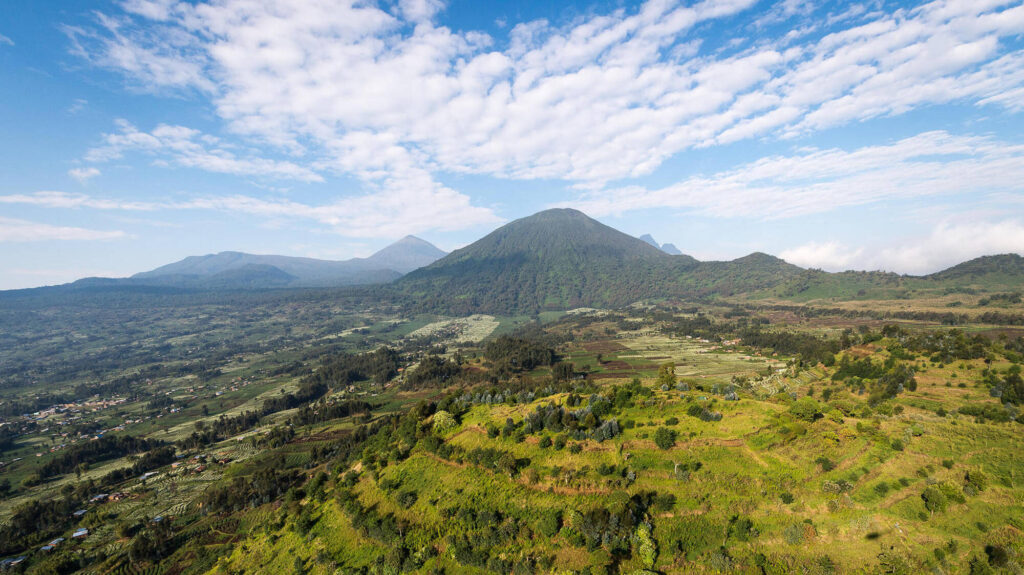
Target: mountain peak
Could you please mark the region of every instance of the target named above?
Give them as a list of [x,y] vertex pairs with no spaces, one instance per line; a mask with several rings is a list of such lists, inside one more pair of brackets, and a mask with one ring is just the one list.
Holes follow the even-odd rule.
[[667,254],[672,255],[684,255],[675,245],[670,243],[660,244],[655,240],[651,234],[643,234],[639,239]]
[[666,243],[661,246],[661,250],[671,255],[684,255],[674,244],[670,243]]
[[394,270],[404,274],[430,264],[446,255],[446,253],[427,241],[412,235],[408,235],[367,257],[365,261],[380,267]]
[[656,248],[661,249],[661,246],[654,239],[652,235],[649,234],[645,234],[641,236],[640,235],[639,239],[649,244]]

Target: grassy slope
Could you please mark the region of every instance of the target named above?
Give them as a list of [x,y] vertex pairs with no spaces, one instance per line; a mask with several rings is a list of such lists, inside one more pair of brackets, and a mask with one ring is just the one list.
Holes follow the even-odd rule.
[[[587,441],[581,454],[540,447],[536,435],[519,444],[508,438],[489,438],[482,427],[524,417],[534,405],[474,407],[446,440],[463,448],[495,447],[529,459],[539,474],[538,483],[444,461],[422,451],[384,470],[382,478],[401,480],[402,488],[419,492],[419,502],[406,511],[368,476],[361,477],[356,489],[363,504],[391,512],[422,527],[423,545],[443,538],[447,530],[433,502],[500,509],[511,515],[536,516],[537,509],[587,509],[624,493],[595,471],[602,464],[630,467],[639,476],[626,492],[653,490],[678,496],[676,507],[653,518],[660,551],[658,568],[669,573],[707,566],[712,552],[725,543],[737,562],[751,567],[754,553],[765,553],[775,566],[812,565],[828,554],[844,572],[875,563],[880,552],[893,548],[919,570],[934,560],[930,551],[952,539],[961,543],[953,564],[962,564],[988,541],[1020,541],[1024,468],[1017,457],[1024,445],[1016,424],[977,424],[964,417],[939,417],[932,412],[940,405],[951,411],[963,403],[991,401],[981,389],[945,386],[947,381],[973,381],[983,365],[980,361],[927,369],[919,376],[919,390],[901,395],[897,402],[906,408],[901,415],[874,421],[852,417],[801,424],[786,419],[786,401],[744,398],[737,402],[714,401],[711,406],[725,415],[722,421],[709,423],[685,415],[686,407],[711,394],[694,390],[685,394],[656,391],[652,398],[617,415],[620,421],[635,420],[638,426],[605,443]],[[329,522],[318,527],[311,545],[296,540],[285,527],[274,543],[261,534],[232,556],[217,572],[258,572],[272,566],[290,565],[294,557],[315,558],[318,549],[353,566],[371,564],[378,543],[360,538],[329,503],[319,511]],[[929,481],[962,483],[965,471],[980,469],[990,476],[990,488],[943,513],[929,516],[919,495]],[[594,556],[557,538],[535,538],[527,544],[534,552],[555,554],[558,569],[582,569]],[[761,535],[746,543],[725,538],[727,520],[737,514],[750,517]],[[669,451],[658,449],[651,439],[655,428],[671,417],[678,417],[679,442]],[[662,357],[673,342],[641,338],[628,342],[648,356]],[[684,482],[673,477],[674,462],[701,461],[704,467]],[[846,495],[823,493],[825,481],[847,480],[855,487]],[[699,359],[692,342],[675,342],[680,361]],[[428,565],[446,565],[451,572],[473,572],[441,556]],[[837,462],[836,468],[826,472],[814,461],[823,456]],[[895,451],[889,443],[897,438],[907,441],[904,451]],[[785,491],[796,499],[787,506],[779,497]],[[890,487],[883,495],[874,489],[880,482]],[[741,369],[746,363],[733,360],[728,369]],[[794,390],[804,395],[808,386],[801,384]],[[942,466],[945,459],[954,461],[951,469]],[[680,540],[683,553],[671,551]],[[559,395],[536,403],[563,400]],[[583,473],[572,478],[567,469]],[[914,426],[922,435],[907,433]]]

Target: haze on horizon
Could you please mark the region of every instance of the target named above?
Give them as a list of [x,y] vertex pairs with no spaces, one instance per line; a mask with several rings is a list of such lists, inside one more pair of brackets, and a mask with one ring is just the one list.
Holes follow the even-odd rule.
[[348,4],[328,1],[142,0],[62,2],[7,5],[0,26],[0,249],[0,290],[60,283],[87,276],[126,276],[191,256],[229,250],[341,260],[369,254],[410,233],[451,251],[510,221],[550,207],[573,207],[635,237],[646,233],[699,259],[730,259],[761,250],[803,267],[929,273],[981,255],[1024,251],[1024,2],[1007,0],[831,3],[814,0],[726,0],[575,3],[558,7],[542,2],[491,3],[427,0]]

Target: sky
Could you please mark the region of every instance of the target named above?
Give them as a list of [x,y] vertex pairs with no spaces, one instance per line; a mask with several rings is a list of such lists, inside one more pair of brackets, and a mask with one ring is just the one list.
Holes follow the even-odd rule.
[[364,256],[410,233],[450,250],[470,243],[506,222],[552,207],[573,207],[633,236],[648,233],[699,259],[731,259],[761,250],[805,267],[930,273],[980,255],[1024,251],[1024,1],[984,0],[826,2],[819,0],[720,0],[556,3],[535,1],[415,0],[347,3],[343,0],[192,0],[6,1],[0,33],[0,290],[55,284],[89,276],[122,277],[194,255],[230,250],[336,259]]

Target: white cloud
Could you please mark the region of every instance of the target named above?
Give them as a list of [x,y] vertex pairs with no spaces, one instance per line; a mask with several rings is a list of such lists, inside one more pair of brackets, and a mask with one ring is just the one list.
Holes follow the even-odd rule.
[[311,169],[292,162],[253,157],[239,157],[219,139],[182,126],[160,124],[150,132],[143,132],[124,119],[116,121],[119,131],[103,135],[103,144],[88,151],[85,156],[85,161],[100,162],[123,158],[126,153],[139,151],[184,167],[196,168],[212,172],[248,176],[279,178],[311,182],[323,182],[323,177]]
[[1006,193],[1019,194],[1024,177],[1024,145],[1011,144],[987,137],[953,135],[943,131],[934,131],[901,140],[889,145],[867,146],[855,150],[831,149],[805,149],[788,156],[772,156],[713,175],[696,176],[663,188],[651,189],[635,186],[585,193],[576,201],[557,204],[577,207],[593,215],[601,216],[642,209],[667,208],[690,210],[710,216],[773,219],[818,213],[881,201],[940,195]]
[[69,209],[84,208],[110,210],[150,211],[169,207],[169,204],[146,202],[124,201],[108,199],[96,198],[83,194],[74,194],[57,191],[42,191],[31,194],[13,194],[0,196],[0,204],[23,204],[50,208]]
[[101,175],[100,170],[94,167],[88,167],[86,168],[74,168],[68,171],[68,175],[78,181],[79,183],[84,184],[91,178]]
[[391,187],[360,196],[340,199],[327,204],[313,205],[285,199],[265,199],[241,195],[206,197],[160,202],[123,201],[55,191],[0,196],[0,204],[18,204],[63,209],[76,209],[80,208],[121,211],[210,210],[233,214],[260,216],[269,220],[307,220],[322,224],[342,235],[354,237],[394,237],[431,230],[449,231],[501,222],[489,209],[472,206],[468,197],[443,186],[414,180],[395,182]]
[[67,108],[67,113],[73,115],[77,114],[84,110],[88,105],[88,101],[84,99],[79,98],[74,100],[72,104]]
[[8,45],[13,46],[15,45],[13,41],[8,37],[2,34],[0,34],[0,45],[4,45],[4,44]]
[[[140,83],[172,89],[194,89],[208,95],[232,131],[295,153],[330,154],[354,138],[383,139],[419,170],[479,173],[514,179],[557,178],[591,190],[612,181],[648,174],[668,158],[687,149],[767,136],[791,136],[940,103],[960,102],[1019,109],[1024,91],[1024,54],[1009,40],[1024,32],[1024,7],[1008,1],[970,2],[939,0],[908,10],[868,14],[864,9],[828,24],[825,35],[794,45],[791,37],[769,39],[737,54],[701,51],[698,23],[738,13],[755,3],[751,0],[706,1],[687,6],[668,0],[653,0],[638,8],[588,16],[561,28],[541,20],[514,25],[505,48],[483,33],[453,31],[434,22],[444,5],[436,0],[403,0],[392,13],[372,4],[301,1],[187,3],[158,0],[125,1],[129,17],[102,16],[99,30],[69,29],[77,53],[98,65],[120,70]],[[793,19],[814,10],[812,3],[787,0],[778,12]],[[678,50],[684,44],[697,48],[692,52]]]
[[27,242],[53,240],[108,240],[126,237],[125,232],[115,230],[111,231],[93,230],[75,227],[53,226],[53,225],[3,217],[0,217],[0,242]]
[[862,265],[861,257],[864,252],[863,248],[851,249],[837,242],[812,242],[785,250],[778,255],[787,262],[803,267],[827,269],[834,271],[850,270]]
[[893,271],[918,275],[933,273],[979,256],[1006,253],[1024,254],[1024,224],[1021,220],[1008,219],[1004,220],[960,222],[948,220],[938,224],[928,236],[906,239],[897,246],[872,246],[850,247],[834,242],[807,244],[783,251],[779,256],[789,262],[797,265],[835,271],[852,269]]

